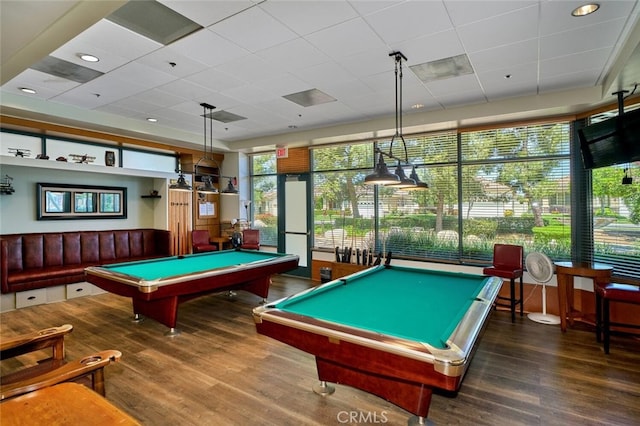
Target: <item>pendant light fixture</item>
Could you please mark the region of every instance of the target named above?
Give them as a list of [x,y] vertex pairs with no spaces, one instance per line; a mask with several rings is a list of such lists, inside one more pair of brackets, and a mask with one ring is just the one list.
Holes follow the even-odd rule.
[[187,191],[191,191],[192,189],[191,185],[186,181],[184,173],[181,172],[183,171],[179,171],[179,176],[176,182],[171,184],[168,188],[174,190]]
[[[225,176],[220,174],[203,172],[203,168],[210,165],[210,163],[214,163],[217,170],[220,171],[220,165],[213,155],[213,137],[212,112],[215,106],[205,103],[201,103],[203,110],[203,134],[204,138],[203,147],[203,156],[198,160],[194,166],[193,174],[195,175],[196,181],[200,182],[196,188],[197,192],[203,194],[215,194],[219,193],[228,194],[237,194],[238,190],[236,184],[237,180],[236,177]],[[183,171],[179,169],[179,176],[178,181],[170,186],[169,189],[182,190],[191,190],[192,188],[186,181]],[[227,178],[227,185],[221,192],[214,184],[214,179]]]
[[[378,160],[374,172],[366,176],[364,180],[364,184],[379,185],[384,185],[392,188],[405,189],[427,189],[428,185],[420,181],[417,175],[415,166],[409,163],[406,143],[402,134],[402,82],[403,78],[402,65],[402,61],[408,59],[399,51],[395,51],[389,54],[395,61],[395,132],[390,142],[388,154],[376,147],[376,152],[379,153]],[[405,155],[404,159],[393,156],[393,144],[398,138],[402,143]],[[385,156],[397,161],[397,165],[394,174],[389,171],[385,162]],[[407,177],[402,164],[412,167],[411,175]]]

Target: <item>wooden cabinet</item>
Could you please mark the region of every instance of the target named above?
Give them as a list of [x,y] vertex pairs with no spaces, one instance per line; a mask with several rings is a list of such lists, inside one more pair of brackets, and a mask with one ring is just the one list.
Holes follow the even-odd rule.
[[196,155],[183,155],[181,158],[181,164],[184,171],[193,172],[192,213],[192,221],[193,225],[192,229],[199,230],[208,230],[211,237],[220,237],[220,220],[221,198],[219,193],[212,193],[204,188],[208,179],[219,192],[220,188],[220,180],[218,176],[220,174],[219,165],[225,157],[219,154],[213,154],[212,159],[201,158]]
[[312,281],[321,281],[320,268],[331,268],[331,279],[334,280],[366,269],[371,266],[360,265],[351,263],[334,262],[319,260],[312,260]]

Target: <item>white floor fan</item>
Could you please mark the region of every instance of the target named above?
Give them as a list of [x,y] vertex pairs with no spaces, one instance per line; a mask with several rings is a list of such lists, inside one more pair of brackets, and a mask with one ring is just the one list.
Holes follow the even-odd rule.
[[528,314],[528,318],[535,322],[553,325],[560,324],[560,317],[555,315],[547,314],[546,309],[546,283],[552,279],[554,272],[554,265],[551,259],[543,253],[537,252],[528,254],[525,260],[526,269],[535,281],[543,285],[542,292],[542,303],[543,313],[532,313]]

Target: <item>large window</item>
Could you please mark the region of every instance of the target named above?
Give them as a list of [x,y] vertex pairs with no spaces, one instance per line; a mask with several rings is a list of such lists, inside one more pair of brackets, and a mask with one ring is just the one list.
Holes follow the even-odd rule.
[[276,158],[274,153],[268,153],[266,154],[256,154],[251,156],[251,174],[252,200],[250,216],[251,216],[252,227],[260,230],[260,241],[261,245],[277,246],[277,189]]
[[[461,133],[447,132],[405,137],[406,154],[402,142],[379,141],[378,148],[414,165],[421,180],[429,184],[429,190],[411,191],[382,186],[372,187],[363,184],[363,180],[373,167],[373,142],[317,148],[313,150],[313,171],[315,196],[315,246],[322,248],[348,248],[395,254],[409,258],[472,263],[490,261],[494,242],[503,242],[524,245],[528,251],[543,251],[555,258],[570,258],[571,236],[569,155],[570,127],[568,123],[551,123]],[[401,161],[408,176],[411,168]],[[393,170],[397,165],[388,161],[388,167]]]
[[[640,279],[640,163],[636,162],[595,169],[591,171],[591,200],[592,228],[583,230],[592,234],[586,236],[585,241],[592,241],[593,247],[591,260],[613,265],[616,274]],[[603,113],[590,117],[589,124],[594,123],[617,115],[617,110]]]
[[[596,261],[614,265],[616,275],[640,278],[640,163],[618,165],[586,172],[577,157],[571,157],[573,126],[568,122],[549,122],[470,131],[454,131],[405,136],[405,145],[397,139],[391,144],[389,139],[312,148],[312,174],[314,193],[314,247],[333,251],[351,248],[354,253],[365,250],[374,254],[392,252],[393,256],[417,260],[471,264],[490,264],[494,243],[523,244],[526,253],[541,251],[557,261],[575,259]],[[273,154],[253,155],[254,216],[255,224],[272,226],[275,245],[276,185],[275,158]],[[400,162],[409,176],[412,164],[421,180],[429,185],[429,189],[413,191],[364,184],[364,178],[372,172],[376,159],[375,148],[407,161]],[[398,163],[385,155],[388,168],[394,170]],[[580,154],[574,147],[573,156]]]

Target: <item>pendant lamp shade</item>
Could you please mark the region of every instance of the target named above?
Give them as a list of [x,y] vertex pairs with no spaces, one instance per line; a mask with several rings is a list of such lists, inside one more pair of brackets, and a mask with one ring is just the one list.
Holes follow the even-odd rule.
[[238,192],[238,190],[234,185],[231,178],[230,179],[229,177],[227,186],[222,191],[223,194],[237,194]]
[[429,185],[426,183],[421,181],[418,176],[416,171],[416,167],[412,165],[412,171],[409,177],[415,181],[415,186],[405,189],[412,190],[424,190],[429,189]]
[[395,170],[395,174],[400,178],[398,183],[389,184],[388,186],[392,188],[402,189],[407,188],[411,188],[416,186],[416,182],[412,177],[407,177],[402,167],[399,161]]
[[400,183],[400,177],[396,174],[391,173],[386,166],[382,152],[380,152],[378,162],[373,173],[366,176],[363,183],[373,185],[380,184],[385,185],[397,183]]
[[188,184],[183,173],[181,171],[179,175],[179,176],[176,182],[176,183],[170,185],[168,189],[187,191],[191,191],[192,187]]

